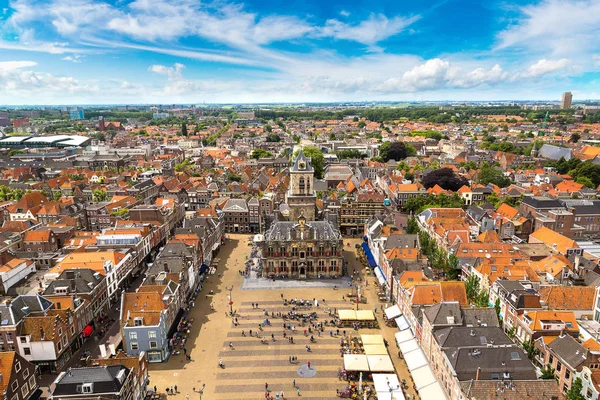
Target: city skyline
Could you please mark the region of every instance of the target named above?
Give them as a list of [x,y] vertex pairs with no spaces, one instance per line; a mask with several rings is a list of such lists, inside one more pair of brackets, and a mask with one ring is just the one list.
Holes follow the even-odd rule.
[[600,98],[600,46],[594,39],[600,29],[600,1],[489,2],[484,5],[471,1],[403,2],[321,2],[270,1],[268,6],[259,1],[234,2],[160,1],[17,0],[0,5],[0,104],[96,104],[157,103],[247,103],[371,101],[420,101],[549,100],[560,101],[563,92],[572,91],[574,101]]

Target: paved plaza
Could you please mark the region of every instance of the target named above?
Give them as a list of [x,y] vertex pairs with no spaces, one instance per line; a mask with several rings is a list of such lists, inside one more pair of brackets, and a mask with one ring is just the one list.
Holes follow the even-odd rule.
[[[192,361],[186,361],[183,354],[172,355],[168,362],[150,365],[150,387],[157,386],[158,392],[164,394],[167,387],[177,385],[179,394],[166,397],[185,399],[188,393],[191,399],[264,399],[265,387],[267,383],[272,396],[284,390],[286,398],[298,397],[294,382],[300,390],[302,399],[336,399],[336,389],[343,389],[347,383],[338,379],[338,372],[343,366],[343,360],[340,355],[340,337],[330,337],[328,326],[320,336],[313,332],[317,343],[310,343],[310,335],[305,338],[300,322],[296,322],[294,334],[286,328],[286,335],[294,336],[294,343],[283,337],[283,319],[269,316],[270,325],[259,331],[260,338],[248,336],[251,329],[254,335],[266,317],[263,311],[287,313],[291,308],[284,306],[281,295],[287,298],[318,299],[319,305],[311,310],[317,312],[319,322],[334,319],[328,315],[330,310],[353,307],[348,301],[342,300],[342,296],[349,292],[347,282],[345,288],[336,290],[314,281],[314,286],[293,284],[289,288],[277,281],[268,286],[268,280],[262,280],[266,286],[248,287],[246,282],[242,291],[243,278],[239,273],[251,249],[246,245],[248,236],[242,235],[232,235],[219,252],[220,263],[217,269],[223,276],[211,275],[202,290],[190,315],[193,323],[186,348],[191,355]],[[353,333],[382,333],[390,344],[390,353],[401,378],[409,380],[406,369],[396,355],[397,351],[393,338],[394,330],[387,328],[382,330],[361,330]],[[361,267],[354,257],[354,240],[350,246],[345,246],[344,256],[350,263],[350,272]],[[229,316],[228,288],[232,288],[233,309],[238,313],[238,326],[234,324]],[[376,288],[371,286],[366,295],[376,298]],[[381,306],[377,303],[371,302],[361,308]],[[290,356],[298,357],[297,363],[290,363]],[[223,369],[218,366],[220,357],[224,365]],[[305,345],[310,345],[311,353],[306,351]],[[251,303],[258,303],[258,308],[253,308]],[[208,295],[210,290],[214,291],[214,295]],[[261,338],[268,342],[263,345]]]

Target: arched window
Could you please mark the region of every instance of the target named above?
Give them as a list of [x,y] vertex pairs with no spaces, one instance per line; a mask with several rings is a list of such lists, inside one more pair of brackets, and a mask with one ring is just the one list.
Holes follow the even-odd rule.
[[305,189],[305,181],[303,177],[302,176],[299,180],[299,189],[300,193],[304,193]]

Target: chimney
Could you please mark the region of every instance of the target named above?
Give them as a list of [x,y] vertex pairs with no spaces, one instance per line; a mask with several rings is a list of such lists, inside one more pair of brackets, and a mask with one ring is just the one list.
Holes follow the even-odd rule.
[[40,327],[40,335],[42,340],[46,339],[45,338],[45,334],[44,331],[42,327]]
[[478,381],[480,376],[481,367],[477,367],[476,376],[475,380]]
[[164,272],[168,272],[167,273],[169,272],[168,263],[165,262],[163,265],[163,268]]
[[76,289],[76,283],[74,279],[70,280],[70,285],[71,291],[75,291]]

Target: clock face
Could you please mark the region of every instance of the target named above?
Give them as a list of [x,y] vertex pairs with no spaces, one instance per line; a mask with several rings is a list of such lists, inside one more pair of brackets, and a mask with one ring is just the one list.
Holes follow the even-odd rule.
[[305,162],[301,161],[299,163],[299,168],[301,169],[305,169],[306,167]]

